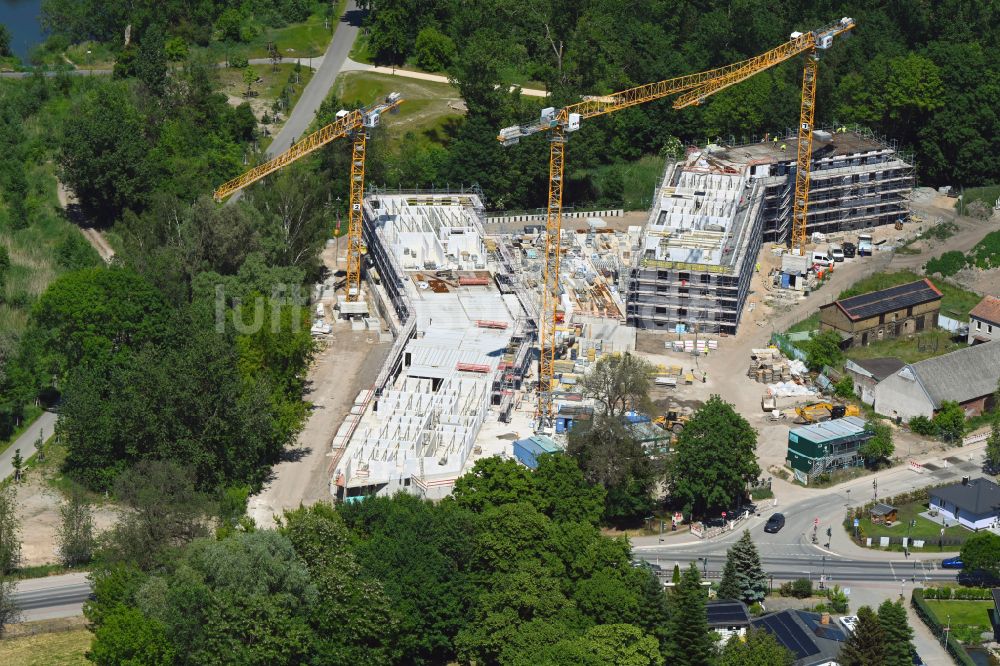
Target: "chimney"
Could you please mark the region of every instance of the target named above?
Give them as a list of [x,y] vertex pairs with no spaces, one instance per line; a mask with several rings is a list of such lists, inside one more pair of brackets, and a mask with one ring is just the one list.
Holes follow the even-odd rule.
[[963,476],[962,479],[962,485],[969,485],[969,476]]
[[830,623],[830,615],[828,612],[824,612],[823,614],[822,612],[820,623],[823,625],[829,625]]

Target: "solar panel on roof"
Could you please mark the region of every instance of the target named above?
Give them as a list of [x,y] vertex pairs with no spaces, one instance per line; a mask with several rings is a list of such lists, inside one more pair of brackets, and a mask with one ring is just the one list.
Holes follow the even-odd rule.
[[722,624],[746,622],[748,618],[747,613],[741,604],[734,602],[732,603],[712,603],[707,606],[707,614],[709,623],[716,624]]
[[821,615],[798,611],[799,616],[818,637],[830,640],[838,641],[842,642],[848,639],[842,630],[834,624],[822,625]]
[[874,315],[907,307],[940,297],[938,293],[922,280],[866,294],[859,295],[838,301],[839,305],[853,318],[863,319]]
[[820,649],[809,635],[792,618],[789,613],[784,612],[766,616],[752,622],[754,626],[764,629],[776,637],[776,639],[795,654],[797,659],[801,659],[819,653]]

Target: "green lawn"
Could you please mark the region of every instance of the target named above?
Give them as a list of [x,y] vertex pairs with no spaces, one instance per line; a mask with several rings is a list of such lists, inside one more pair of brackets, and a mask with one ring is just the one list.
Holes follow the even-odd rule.
[[324,55],[342,14],[346,0],[339,0],[333,19],[328,19],[327,12],[328,3],[317,3],[311,15],[304,22],[294,23],[278,28],[268,28],[247,43],[234,43],[214,42],[202,50],[208,53],[212,59],[223,63],[232,55],[241,55],[249,59],[270,57],[267,46],[270,41],[274,43],[285,62],[293,62],[297,59],[303,59]]
[[806,318],[794,324],[786,331],[787,333],[806,332],[817,330],[819,327],[820,319],[820,315],[819,311],[815,311]]
[[41,634],[0,640],[0,662],[7,666],[72,666],[90,664],[84,655],[90,647],[92,635],[87,629],[75,630]]
[[[300,68],[298,83],[288,84],[296,66],[292,63],[277,64],[277,72],[272,65],[254,65],[253,69],[262,80],[253,86],[256,99],[274,100],[279,98],[283,89],[287,85],[291,85],[290,104],[294,106],[313,74],[312,70],[304,66]],[[225,68],[220,71],[221,92],[236,97],[243,97],[246,92],[246,85],[243,80],[243,69]]]
[[[933,278],[932,282],[942,293],[941,309],[949,315],[963,321],[967,321],[969,311],[981,300],[981,296],[957,286],[939,278]],[[857,282],[839,295],[838,300],[918,280],[924,277],[911,271],[897,271],[889,273],[878,273]]]
[[[904,505],[897,506],[898,512],[897,523],[891,527],[872,524],[869,518],[861,518],[859,527],[862,536],[876,539],[880,537],[906,537],[908,533],[911,539],[921,539],[928,542],[927,547],[936,548],[941,526],[918,515],[929,508],[923,503],[912,503]],[[956,538],[965,537],[972,534],[963,527],[956,525],[946,529],[945,536]],[[908,530],[907,526],[911,520],[916,520],[916,526]]]
[[990,630],[989,609],[993,607],[993,601],[963,600],[928,600],[924,600],[942,626],[950,626],[956,637],[965,642],[979,642],[979,633]]
[[390,115],[386,124],[390,139],[390,146],[394,145],[408,132],[413,132],[437,143],[446,144],[450,139],[450,127],[463,113],[455,108],[461,101],[458,91],[451,85],[444,83],[403,78],[368,72],[347,72],[339,76],[333,88],[335,94],[345,103],[358,103],[366,105],[383,98],[391,92],[399,92],[404,100],[396,114]]
[[964,342],[954,342],[950,332],[938,329],[933,329],[916,334],[911,338],[889,338],[873,342],[866,346],[851,347],[845,352],[847,357],[853,359],[864,359],[888,357],[896,357],[907,363],[912,363],[960,349],[966,346]]

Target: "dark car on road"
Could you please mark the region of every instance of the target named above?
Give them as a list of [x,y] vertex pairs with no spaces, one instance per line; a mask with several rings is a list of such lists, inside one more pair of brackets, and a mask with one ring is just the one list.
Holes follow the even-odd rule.
[[974,570],[972,571],[964,571],[958,574],[958,581],[961,585],[969,587],[996,587],[1000,586],[1000,578],[991,572],[984,570]]
[[784,527],[785,523],[785,518],[783,514],[779,513],[775,513],[770,516],[764,527],[764,531],[768,533],[776,533]]
[[953,557],[942,560],[941,567],[947,569],[963,569],[963,563],[960,557]]

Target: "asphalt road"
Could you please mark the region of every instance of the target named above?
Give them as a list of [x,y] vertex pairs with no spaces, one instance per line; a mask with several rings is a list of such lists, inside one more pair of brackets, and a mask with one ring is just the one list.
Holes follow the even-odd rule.
[[91,587],[85,572],[19,581],[14,597],[15,602],[22,611],[22,621],[31,621],[75,616],[81,614],[83,604],[91,593]]
[[20,450],[22,458],[26,461],[36,452],[35,444],[39,437],[47,438],[53,434],[57,417],[55,413],[44,411],[36,421],[0,454],[0,480],[6,479],[13,474],[12,460],[16,450]]
[[361,24],[363,12],[357,8],[355,0],[349,0],[345,12],[323,57],[322,63],[304,90],[284,125],[267,149],[267,156],[273,157],[287,150],[295,140],[305,134],[314,119],[315,115],[347,60]]

